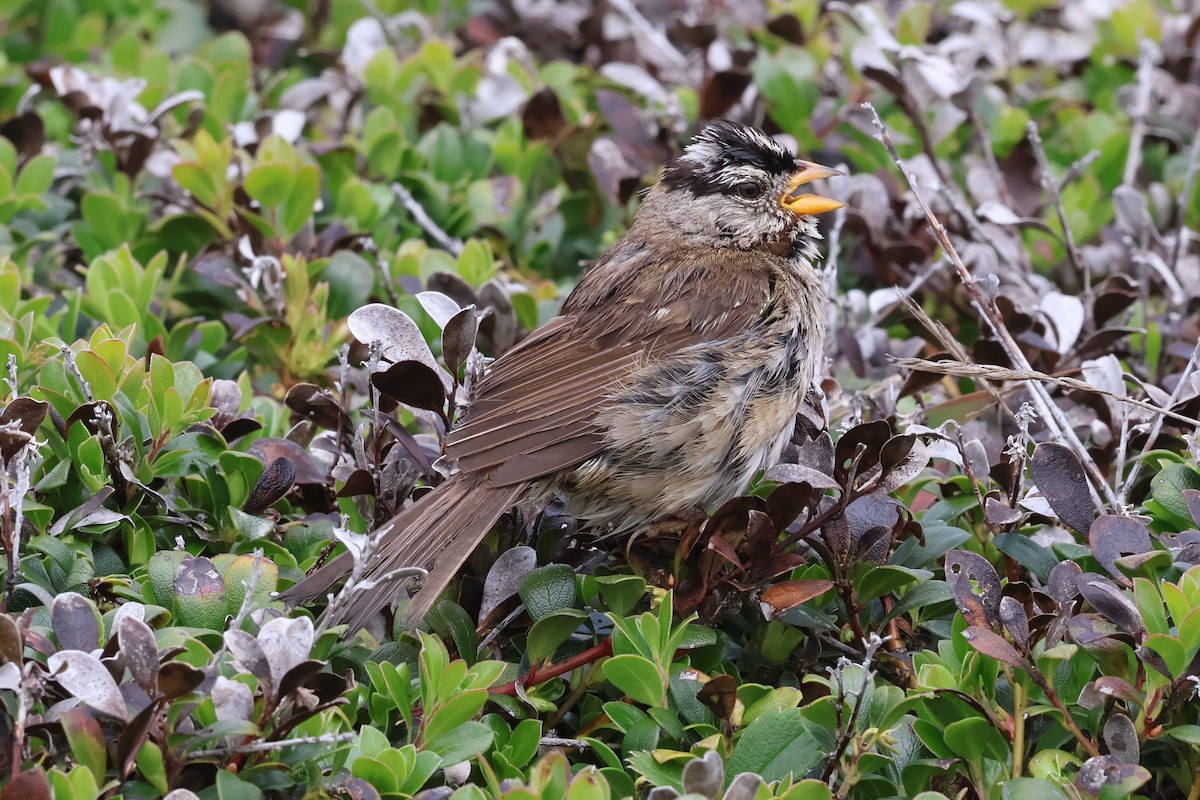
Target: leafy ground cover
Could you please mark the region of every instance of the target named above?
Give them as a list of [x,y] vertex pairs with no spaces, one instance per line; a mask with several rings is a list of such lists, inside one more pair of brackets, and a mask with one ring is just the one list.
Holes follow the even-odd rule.
[[[0,623],[0,798],[187,797],[660,798],[1200,798],[1200,474],[1197,457],[1200,224],[1200,23],[1153,0],[845,3],[510,2],[79,0],[0,0],[0,349],[6,362],[0,429],[3,570]],[[584,267],[629,223],[639,194],[700,120],[723,115],[758,123],[818,161],[846,166],[832,190],[850,205],[826,225],[831,306],[825,377],[781,463],[726,506],[662,521],[615,550],[553,506],[508,515],[419,633],[395,629],[384,616],[355,638],[321,625],[320,608],[286,610],[271,596],[340,544],[350,547],[439,477],[439,440],[485,363],[549,316]]]

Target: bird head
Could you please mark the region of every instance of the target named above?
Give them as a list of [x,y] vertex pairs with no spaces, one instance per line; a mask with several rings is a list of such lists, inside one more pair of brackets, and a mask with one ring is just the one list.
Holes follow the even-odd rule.
[[699,239],[710,245],[743,249],[766,247],[812,258],[816,255],[814,240],[819,240],[814,215],[844,206],[843,202],[801,191],[814,180],[844,174],[836,170],[797,158],[787,149],[756,128],[721,119],[705,126],[680,156],[668,164],[659,183],[647,197],[639,215],[648,214],[662,219],[674,232]]

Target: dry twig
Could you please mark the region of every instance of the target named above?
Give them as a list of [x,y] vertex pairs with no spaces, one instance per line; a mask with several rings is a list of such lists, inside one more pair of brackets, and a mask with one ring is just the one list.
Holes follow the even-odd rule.
[[[1017,369],[1032,370],[1031,366],[1009,331],[995,306],[987,299],[966,267],[949,237],[944,226],[933,213],[917,185],[906,169],[889,132],[871,103],[865,103],[864,107],[871,113],[879,136],[908,183],[936,238],[958,274],[970,299]],[[1094,503],[1099,511],[1104,512],[1106,499],[1109,505],[1115,504],[1115,496],[1060,410],[1056,406],[1043,385],[1036,381],[1028,381],[1027,385],[1039,413],[1045,421],[1055,439],[1066,442],[1083,462],[1089,477],[1089,488]],[[1030,134],[1036,136],[1036,128]]]

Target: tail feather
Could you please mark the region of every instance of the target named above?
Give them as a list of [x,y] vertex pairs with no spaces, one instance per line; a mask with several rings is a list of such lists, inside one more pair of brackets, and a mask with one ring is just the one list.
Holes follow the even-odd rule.
[[[498,487],[476,476],[457,476],[446,482],[397,515],[376,532],[381,538],[362,577],[364,581],[379,581],[376,585],[357,593],[334,623],[346,622],[351,632],[361,628],[374,614],[395,598],[406,579],[386,580],[388,573],[404,567],[421,567],[428,570],[419,590],[403,612],[408,624],[417,624],[458,572],[467,558],[501,515],[517,502],[526,487],[521,483]],[[310,601],[325,595],[338,580],[349,574],[353,566],[352,556],[345,552],[285,592],[281,598],[293,605]]]

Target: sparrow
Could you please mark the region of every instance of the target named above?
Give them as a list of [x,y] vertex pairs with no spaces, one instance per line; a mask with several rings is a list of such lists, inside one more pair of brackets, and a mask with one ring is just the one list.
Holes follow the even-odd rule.
[[[823,345],[826,296],[814,263],[819,256],[816,216],[845,204],[801,190],[813,181],[843,173],[799,158],[759,129],[721,119],[705,126],[646,194],[627,233],[594,263],[553,318],[495,361],[479,383],[463,421],[446,436],[443,455],[451,476],[379,528],[373,553],[361,574],[361,590],[336,620],[356,630],[399,594],[410,577],[389,578],[403,567],[427,569],[409,604],[397,611],[409,625],[420,621],[500,516],[517,504],[538,502],[562,492],[570,513],[608,532],[631,531],[648,521],[697,506],[711,508],[743,492],[758,472],[774,463],[789,439]],[[352,555],[344,552],[283,593],[292,606],[325,596],[353,567]]]

